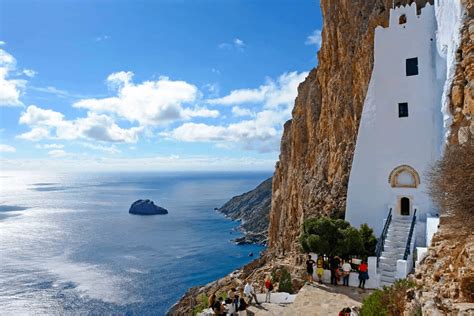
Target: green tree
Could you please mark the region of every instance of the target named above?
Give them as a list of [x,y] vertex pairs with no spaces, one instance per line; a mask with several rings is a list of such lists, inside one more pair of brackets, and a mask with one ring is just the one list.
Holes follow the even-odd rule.
[[321,255],[323,254],[331,256],[336,255],[340,255],[346,257],[353,255],[361,255],[368,256],[374,253],[377,240],[373,235],[373,230],[365,224],[361,225],[360,231],[350,225],[348,222],[340,219],[332,219],[328,217],[321,217],[306,220],[303,224],[303,231],[300,237],[300,242],[302,249],[306,252],[314,252]]
[[286,292],[292,294],[293,290],[292,287],[292,283],[291,276],[289,272],[286,268],[282,268],[282,269],[279,281],[279,286],[278,291],[281,292]]
[[374,256],[377,242],[377,238],[374,236],[373,231],[367,224],[362,224],[359,229],[364,247],[365,251],[364,255],[367,256]]

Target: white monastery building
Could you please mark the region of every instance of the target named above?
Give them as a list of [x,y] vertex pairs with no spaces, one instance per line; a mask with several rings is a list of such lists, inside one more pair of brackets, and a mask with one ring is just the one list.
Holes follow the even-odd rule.
[[377,258],[369,261],[369,265],[376,265],[377,276],[375,282],[379,285],[389,284],[398,278],[404,278],[413,266],[413,255],[415,246],[426,247],[433,233],[431,227],[438,225],[438,213],[427,192],[427,171],[440,156],[443,145],[443,119],[447,119],[443,113],[444,87],[449,75],[445,56],[440,53],[439,32],[440,23],[439,19],[447,9],[443,6],[446,1],[437,0],[434,5],[427,4],[419,11],[415,3],[391,9],[388,28],[376,27],[375,34],[373,71],[363,109],[349,181],[345,219],[356,227],[366,222],[380,238],[377,250]]

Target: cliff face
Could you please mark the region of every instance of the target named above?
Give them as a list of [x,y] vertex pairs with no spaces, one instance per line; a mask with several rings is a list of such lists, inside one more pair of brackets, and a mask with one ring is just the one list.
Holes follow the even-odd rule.
[[[474,311],[474,235],[472,227],[474,226],[474,216],[462,217],[455,212],[441,217],[439,230],[433,239],[428,255],[417,268],[413,278],[418,286],[415,299],[407,311],[421,309],[424,315],[438,315],[442,314],[471,315]],[[466,13],[465,21],[461,30],[461,42],[457,53],[455,77],[452,83],[450,98],[450,109],[453,119],[448,140],[450,145],[460,144],[464,146],[474,146],[474,50],[474,2],[470,0],[462,0]],[[463,165],[464,174],[467,182],[474,180],[474,170],[471,166]]]
[[461,30],[461,43],[457,53],[456,59],[457,64],[454,78],[453,79],[450,97],[450,104],[449,109],[453,117],[449,142],[451,144],[463,144],[474,141],[474,81],[474,23],[473,19],[474,15],[474,2],[471,0],[462,0],[467,13],[466,21]]
[[267,239],[269,213],[271,206],[272,182],[272,178],[271,177],[260,184],[254,189],[238,196],[234,197],[217,210],[232,219],[241,221],[239,228],[245,232],[246,236],[241,239],[240,238],[236,241],[247,243],[265,243]]
[[[270,251],[280,254],[298,249],[297,241],[302,223],[306,218],[317,215],[344,216],[348,180],[359,122],[373,66],[374,29],[377,25],[387,26],[392,0],[320,0],[324,21],[322,33],[323,43],[318,55],[318,67],[314,69],[299,87],[291,120],[285,124],[281,145],[281,152],[273,180],[272,210],[270,214],[269,241]],[[417,0],[418,9],[425,5],[428,0]],[[414,0],[395,1],[395,5],[410,3]]]

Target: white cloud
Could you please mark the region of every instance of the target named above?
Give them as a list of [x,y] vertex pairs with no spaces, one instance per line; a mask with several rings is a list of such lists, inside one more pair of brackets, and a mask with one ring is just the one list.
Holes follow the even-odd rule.
[[240,89],[231,91],[228,95],[220,98],[212,99],[208,100],[208,103],[219,105],[234,105],[258,103],[263,103],[265,108],[274,108],[283,105],[292,104],[296,96],[299,83],[303,81],[308,74],[307,72],[303,72],[299,73],[295,72],[283,73],[276,81],[268,78],[266,84],[262,85],[256,89]]
[[95,41],[98,42],[107,40],[111,38],[109,35],[101,35],[103,36],[99,36],[95,38]]
[[254,89],[233,90],[229,95],[219,99],[210,100],[217,104],[262,103],[261,111],[254,113],[246,109],[234,106],[232,110],[234,115],[247,114],[255,118],[225,125],[212,125],[201,123],[185,123],[171,131],[160,133],[163,136],[186,142],[212,142],[221,147],[229,147],[238,144],[249,150],[254,150],[262,152],[277,151],[284,122],[290,118],[299,83],[307,76],[307,72],[292,72],[281,75],[276,82],[268,79],[266,84]]
[[317,29],[315,30],[314,30],[312,34],[307,37],[305,44],[308,45],[314,45],[320,48],[322,43],[322,37],[321,30]]
[[32,128],[29,132],[26,132],[17,136],[18,138],[27,140],[32,141],[37,141],[50,138],[50,133],[48,128],[38,127],[34,127],[36,128]]
[[37,75],[37,72],[31,69],[23,69],[23,74],[30,78],[32,78]]
[[6,45],[6,42],[5,41],[1,41],[0,39],[0,46]]
[[233,42],[235,46],[241,48],[245,46],[245,44],[241,39],[237,38],[235,38]]
[[86,117],[80,118],[73,120],[66,120],[63,114],[55,111],[42,109],[34,105],[30,105],[20,116],[19,123],[32,127],[31,131],[18,136],[19,138],[34,141],[38,141],[44,139],[65,139],[70,140],[86,138],[109,142],[121,142],[132,143],[137,141],[139,135],[143,129],[142,127],[132,127],[128,129],[124,129],[118,126],[112,118],[106,115],[88,112]]
[[115,145],[109,146],[105,146],[87,143],[80,143],[80,145],[86,148],[92,149],[93,150],[105,152],[113,154],[120,153],[121,151],[114,146]]
[[11,153],[16,152],[16,148],[12,146],[4,144],[0,144],[0,152],[5,153]]
[[56,149],[48,152],[48,155],[53,158],[59,158],[68,156],[68,153],[65,151],[61,149]]
[[10,79],[9,76],[11,72],[15,70],[16,66],[16,61],[14,57],[3,49],[0,49],[0,106],[22,106],[23,104],[20,100],[21,90],[25,84],[25,80],[15,79]]
[[231,41],[233,42],[227,43],[229,42],[220,43],[218,46],[219,49],[223,49],[228,50],[234,49],[238,50],[243,51],[246,45],[244,41],[238,38],[236,38]]
[[189,156],[183,157],[174,155],[145,157],[137,158],[125,158],[105,157],[95,158],[78,155],[71,156],[66,153],[65,157],[53,159],[12,159],[0,158],[0,164],[5,171],[14,170],[17,175],[22,171],[26,176],[30,176],[31,172],[41,170],[68,171],[141,171],[157,170],[162,171],[207,170],[211,171],[246,170],[265,170],[270,171],[274,169],[276,158],[235,157],[229,156]]
[[252,111],[251,110],[246,108],[242,108],[238,106],[234,106],[232,109],[232,114],[237,117],[247,116],[254,117],[256,114]]
[[64,148],[64,145],[62,144],[57,144],[51,143],[53,144],[45,144],[43,145],[39,144],[35,145],[35,148],[40,149],[60,149]]
[[142,126],[153,126],[166,124],[178,120],[188,119],[191,117],[215,117],[219,112],[203,109],[205,108],[185,108],[184,104],[190,104],[196,101],[198,94],[198,90],[195,86],[184,81],[175,81],[171,80],[167,77],[161,77],[156,81],[145,81],[139,84],[132,83],[133,72],[123,72],[113,73],[107,78],[107,82],[111,88],[116,89],[117,95],[113,97],[97,99],[87,99],[81,100],[73,104],[74,107],[83,108],[100,113],[111,113],[116,115],[131,122],[137,122]]

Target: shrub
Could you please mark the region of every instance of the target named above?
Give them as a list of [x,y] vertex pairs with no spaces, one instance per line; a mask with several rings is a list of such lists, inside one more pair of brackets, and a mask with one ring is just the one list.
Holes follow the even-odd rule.
[[193,315],[196,315],[201,312],[208,307],[209,301],[208,302],[208,297],[203,293],[197,297],[197,304],[194,308],[193,311]]
[[474,141],[464,145],[452,145],[447,147],[442,158],[438,160],[428,174],[428,182],[429,192],[431,196],[440,209],[449,212],[454,212],[462,218],[471,220],[474,208],[474,194],[471,193],[474,191],[474,158]]
[[360,316],[371,316],[378,315],[382,316],[387,315],[403,315],[407,299],[407,291],[415,286],[414,282],[404,279],[402,280],[398,280],[390,287],[385,287],[381,290],[376,290],[366,298],[364,300],[360,312]]
[[286,268],[282,268],[280,277],[279,282],[278,292],[286,292],[292,294],[293,290],[292,287],[292,283],[291,276],[287,269]]
[[374,253],[377,240],[373,235],[373,231],[365,224],[361,226],[360,230],[350,226],[349,222],[339,219],[333,219],[326,217],[307,219],[303,224],[303,232],[300,238],[300,242],[302,249],[306,252],[314,252],[321,255],[326,255],[330,256],[339,255],[344,257],[348,257],[352,255],[368,256]]

